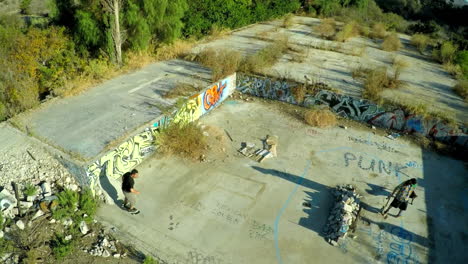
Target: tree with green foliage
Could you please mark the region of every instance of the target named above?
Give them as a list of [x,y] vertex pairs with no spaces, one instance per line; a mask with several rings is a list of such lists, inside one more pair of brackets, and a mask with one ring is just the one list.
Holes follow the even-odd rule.
[[32,0],[21,0],[20,5],[20,10],[21,14],[28,15],[31,13],[30,8],[30,7]]

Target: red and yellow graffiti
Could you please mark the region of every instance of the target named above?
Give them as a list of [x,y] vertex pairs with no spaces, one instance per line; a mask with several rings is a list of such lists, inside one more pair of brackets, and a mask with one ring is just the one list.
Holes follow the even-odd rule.
[[205,91],[203,99],[204,110],[207,111],[209,110],[218,103],[222,96],[223,92],[227,85],[227,82],[221,82],[219,83],[214,85],[210,88]]

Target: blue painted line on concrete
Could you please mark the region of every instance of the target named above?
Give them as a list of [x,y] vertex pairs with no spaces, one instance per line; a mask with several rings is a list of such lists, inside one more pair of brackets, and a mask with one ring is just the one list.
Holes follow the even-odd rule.
[[[279,246],[279,222],[281,217],[288,205],[290,201],[296,192],[299,186],[302,182],[305,177],[306,179],[306,176],[312,165],[312,161],[310,159],[307,163],[307,165],[299,179],[296,183],[296,185],[289,195],[286,201],[283,205],[278,214],[276,217],[274,225],[274,237],[276,252],[278,263],[282,264],[282,260],[280,251]],[[333,151],[344,149],[352,149],[349,147],[340,147],[336,148],[323,150],[316,152],[316,154]]]

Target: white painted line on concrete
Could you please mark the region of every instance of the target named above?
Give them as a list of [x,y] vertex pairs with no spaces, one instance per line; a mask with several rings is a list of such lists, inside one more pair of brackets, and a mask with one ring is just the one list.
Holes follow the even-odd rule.
[[163,76],[159,76],[161,77],[158,77],[150,81],[144,83],[129,91],[128,92],[129,94],[133,93],[137,91],[154,82],[158,81],[163,78],[165,77]]

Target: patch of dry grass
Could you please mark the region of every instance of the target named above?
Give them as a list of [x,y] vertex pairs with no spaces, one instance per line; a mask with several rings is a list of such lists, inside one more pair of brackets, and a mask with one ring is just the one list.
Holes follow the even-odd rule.
[[264,31],[256,32],[255,37],[263,41],[271,41],[270,36],[272,32],[271,30],[266,30]]
[[381,23],[377,23],[373,25],[372,30],[370,34],[370,37],[376,39],[384,39],[387,35],[387,30],[385,24]]
[[399,81],[400,69],[394,69],[393,75],[388,75],[386,67],[373,70],[368,70],[362,74],[366,74],[364,78],[364,86],[363,97],[377,102],[381,101],[381,92],[385,89],[396,89],[400,88],[403,83],[400,79]]
[[206,48],[197,55],[196,60],[204,66],[210,68],[212,71],[212,80],[217,81],[227,76],[236,72],[240,65],[242,60],[242,54],[238,51],[227,49],[222,49]]
[[193,160],[198,160],[201,156],[205,155],[206,151],[208,148],[207,138],[203,135],[203,131],[199,125],[195,122],[184,125],[181,125],[173,123],[156,135],[156,143],[158,146],[158,152],[164,155],[174,155]]
[[403,58],[399,56],[394,56],[392,60],[392,65],[394,69],[401,69],[406,68],[410,66],[410,63],[406,60]]
[[340,32],[337,33],[335,37],[335,40],[341,42],[345,42],[351,38],[354,37],[358,36],[360,32],[359,29],[359,25],[357,22],[353,21],[347,23]]
[[162,96],[165,98],[170,98],[168,99],[184,96],[190,96],[194,94],[199,91],[202,86],[198,84],[192,84],[180,82],[178,82],[175,87],[170,90],[165,94]]
[[217,39],[226,35],[230,32],[230,29],[221,27],[217,24],[213,24],[210,30],[209,34],[207,38],[209,40],[213,40]]
[[320,25],[314,27],[315,30],[322,38],[327,39],[331,39],[335,36],[336,32],[336,26],[337,28],[336,21],[332,18],[326,18],[321,21]]
[[336,115],[327,109],[310,109],[312,110],[307,110],[304,114],[304,119],[306,123],[312,126],[317,127],[323,128],[333,126],[335,126],[337,122]]
[[421,54],[426,50],[426,48],[430,42],[430,38],[426,35],[422,34],[414,34],[411,39],[411,44],[415,46]]
[[461,80],[454,86],[453,90],[467,102],[468,102],[468,80]]
[[300,84],[296,86],[291,88],[291,92],[296,100],[298,104],[302,104],[304,100],[306,93],[307,93],[307,89],[305,85],[301,84]]
[[443,64],[443,68],[450,74],[456,78],[458,79],[462,79],[463,77],[463,73],[462,69],[460,65],[451,63],[452,62],[448,62]]
[[275,37],[274,36],[275,41],[268,45],[258,52],[252,55],[246,57],[241,64],[240,69],[245,72],[259,72],[265,68],[270,67],[278,61],[288,49],[289,35],[281,34]]
[[191,50],[194,45],[194,41],[184,40],[176,40],[174,43],[170,44],[164,44],[158,47],[155,52],[155,59],[159,61],[165,60],[169,60],[177,58],[182,58],[189,54]]
[[385,37],[385,38],[382,44],[382,49],[385,51],[389,51],[389,52],[393,51],[397,51],[401,49],[402,45],[402,44],[399,37],[397,33],[394,32]]
[[288,14],[284,17],[282,27],[285,28],[290,28],[294,23],[293,18],[294,20],[294,15],[290,13]]

